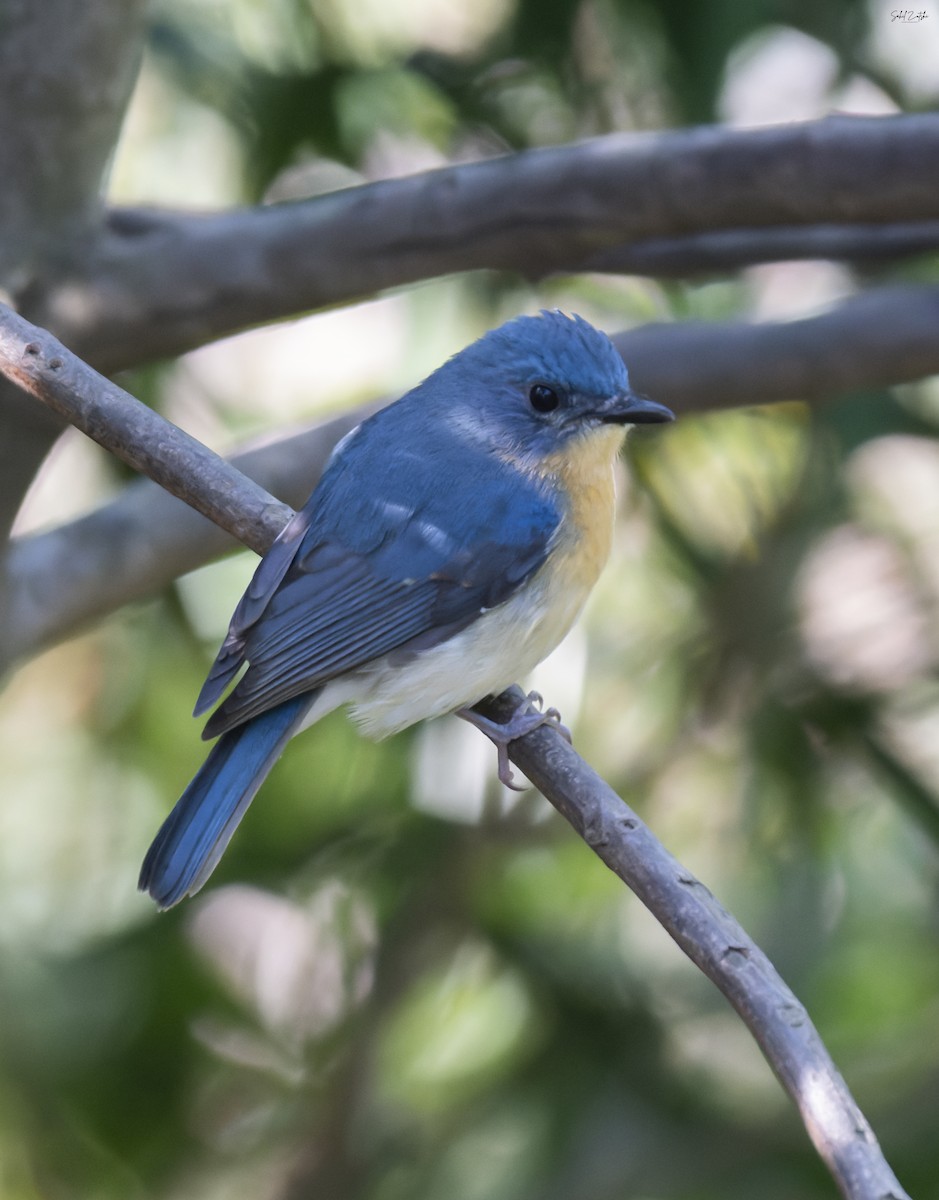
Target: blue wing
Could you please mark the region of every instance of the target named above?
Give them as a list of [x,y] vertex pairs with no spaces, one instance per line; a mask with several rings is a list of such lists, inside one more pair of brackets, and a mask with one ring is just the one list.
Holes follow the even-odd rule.
[[453,635],[487,610],[503,602],[544,563],[561,520],[559,507],[544,489],[495,457],[465,445],[457,455],[452,440],[390,451],[386,425],[391,408],[360,427],[330,465],[314,493],[262,561],[232,620],[230,629],[195,707],[199,714],[216,701],[246,661],[249,668],[206,725],[204,736],[212,737],[392,651],[414,654]]

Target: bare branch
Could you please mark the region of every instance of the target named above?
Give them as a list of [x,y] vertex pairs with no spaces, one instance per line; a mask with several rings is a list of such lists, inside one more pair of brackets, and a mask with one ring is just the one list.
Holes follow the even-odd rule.
[[[852,226],[884,225],[884,239],[927,238],[936,219],[935,181],[939,174],[939,115],[923,114],[885,118],[828,118],[822,121],[747,131],[705,128],[652,135],[617,135],[351,188],[306,201],[203,216],[152,212],[116,213],[84,263],[48,297],[45,322],[105,371],[176,353],[257,322],[373,294],[382,289],[451,272],[483,268],[515,270],[533,278],[605,264],[612,254],[628,265],[630,255],[668,256],[675,271],[674,250],[655,242],[723,233],[750,240],[781,226],[794,249],[792,230],[831,225],[830,246],[849,237]],[[700,270],[702,247],[688,243],[691,265]],[[824,235],[808,237],[813,255],[821,251]]]
[[[753,325],[738,323],[650,325],[614,337],[637,387],[681,413],[794,398],[820,402],[852,390],[883,386],[939,372],[939,287],[900,286],[868,292],[819,317],[799,321]],[[50,531],[13,539],[6,562],[8,653],[22,660],[125,604],[154,596],[180,575],[223,553],[232,543],[220,529],[153,484],[141,480],[95,512]],[[237,468],[290,505],[299,505],[313,488],[335,441],[378,406],[374,404],[301,432],[283,436],[234,457]]]
[[[511,744],[511,757],[604,862],[630,886],[690,958],[725,994],[748,1025],[785,1088],[795,1100],[813,1142],[848,1200],[909,1200],[882,1156],[874,1135],[833,1064],[807,1014],[762,953],[702,885],[659,844],[648,829],[554,731],[541,728]],[[128,462],[161,481],[172,480],[175,489],[205,513],[224,513],[226,525],[259,552],[268,548],[274,537],[290,512],[245,477],[85,366],[50,337],[8,310],[0,309],[0,364],[6,374],[49,403]],[[480,708],[499,720],[518,707],[521,691],[512,689]],[[188,472],[192,475],[182,487],[179,478]],[[113,421],[116,433],[104,428]]]
[[204,445],[170,423],[89,367],[46,331],[36,327],[0,303],[0,372],[131,466],[144,473],[234,535],[245,544],[262,552],[287,521],[291,512]]
[[681,412],[796,399],[816,403],[856,390],[896,385],[939,373],[939,286],[895,285],[861,293],[821,316],[786,322],[651,324],[616,335],[613,340],[627,363],[635,386]]
[[[302,203],[201,217],[139,213],[114,214],[107,230],[62,244],[55,253],[70,266],[55,281],[29,288],[29,311],[105,371],[197,345],[236,328],[447,271],[487,266],[517,269],[533,277],[564,269],[659,270],[672,274],[788,255],[908,253],[935,244],[932,181],[939,156],[939,117],[924,115],[886,119],[839,119],[747,133],[707,129],[644,137],[613,137],[356,188]],[[58,427],[53,420],[0,394],[0,526],[8,523]],[[90,138],[113,127],[117,90],[96,121],[89,117]],[[928,358],[935,340],[929,330],[925,339],[903,338],[912,362]],[[82,266],[76,265],[80,246],[89,248]],[[127,42],[135,26],[120,27]]]
[[[778,1078],[795,1103],[813,1143],[847,1200],[910,1200],[887,1163],[872,1130],[834,1064],[806,1010],[753,941],[699,880],[669,853],[632,809],[587,765],[553,728],[544,726],[509,745],[510,757],[599,857],[633,891],[696,966],[706,974],[731,1003],[753,1035]],[[505,722],[524,698],[519,688],[513,688],[477,707],[487,716]]]
[[724,273],[759,263],[812,259],[835,259],[868,264],[888,262],[936,250],[939,246],[939,219],[892,224],[822,224],[815,226],[723,230],[678,236],[646,238],[599,254],[585,260],[582,269],[602,272],[672,277],[687,277],[701,273]]

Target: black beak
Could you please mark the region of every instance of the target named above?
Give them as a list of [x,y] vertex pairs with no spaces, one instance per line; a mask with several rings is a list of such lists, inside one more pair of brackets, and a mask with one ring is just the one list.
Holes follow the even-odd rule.
[[602,422],[622,424],[650,424],[671,422],[675,419],[674,413],[664,405],[642,396],[627,392],[608,398],[598,410],[598,414]]

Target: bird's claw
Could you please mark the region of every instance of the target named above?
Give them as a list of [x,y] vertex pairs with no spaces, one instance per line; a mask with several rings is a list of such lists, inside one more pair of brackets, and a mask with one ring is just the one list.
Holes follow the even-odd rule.
[[563,725],[559,711],[553,707],[542,711],[543,697],[534,691],[527,695],[514,711],[507,722],[499,723],[481,715],[470,708],[461,708],[455,712],[486,735],[497,748],[498,778],[505,786],[517,791],[526,790],[524,786],[515,783],[508,755],[508,745],[513,741],[546,724],[552,724],[566,741],[572,742],[570,731]]

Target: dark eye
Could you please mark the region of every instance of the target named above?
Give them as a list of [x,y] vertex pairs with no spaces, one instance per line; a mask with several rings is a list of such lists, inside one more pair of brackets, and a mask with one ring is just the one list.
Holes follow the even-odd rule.
[[547,385],[537,384],[531,387],[529,394],[529,399],[532,406],[538,413],[548,413],[557,409],[560,404],[560,399],[557,393]]

